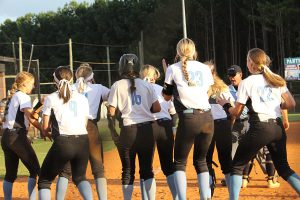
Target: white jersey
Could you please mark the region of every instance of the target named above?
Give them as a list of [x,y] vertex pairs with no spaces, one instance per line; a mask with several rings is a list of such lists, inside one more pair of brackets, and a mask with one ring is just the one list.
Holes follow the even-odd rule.
[[250,118],[256,114],[261,122],[268,119],[274,119],[281,116],[281,110],[280,106],[281,102],[281,95],[289,90],[285,87],[280,87],[276,88],[268,85],[268,84],[262,74],[252,75],[245,79],[241,81],[239,86],[237,95],[238,97],[237,102],[244,104],[251,98],[251,107],[248,106],[249,110]]
[[[100,84],[93,84],[89,82],[86,84],[87,86],[83,92],[83,96],[84,94],[87,98],[89,103],[89,119],[91,119],[92,120],[97,118],[99,112],[100,107],[99,107],[103,101],[107,101],[110,90],[106,87]],[[72,88],[77,90],[78,86],[78,83],[74,83]]]
[[194,86],[188,86],[188,83],[184,77],[182,71],[181,62],[176,63],[168,67],[166,73],[165,79],[165,83],[172,85],[176,84],[179,96],[179,100],[186,108],[201,109],[209,109],[210,105],[208,101],[208,95],[207,93],[210,86],[214,83],[210,68],[206,65],[197,61],[187,61],[187,68],[190,80],[196,85]]
[[[216,96],[212,96],[210,97],[211,107],[211,112],[214,120],[227,118],[227,115],[222,106],[217,103],[216,102]],[[226,92],[221,92],[220,95],[225,97],[225,98],[230,100],[230,102],[235,102],[234,98],[230,92],[228,91]]]
[[152,84],[137,78],[133,81],[135,81],[136,90],[131,94],[130,87],[131,85],[130,80],[126,79],[118,80],[120,81],[115,82],[111,88],[110,94],[108,100],[109,105],[119,109],[122,115],[123,122],[125,127],[132,124],[136,124],[149,121],[153,121],[154,119],[153,115],[150,110],[153,103],[158,100],[158,98],[152,85]]
[[153,84],[154,89],[161,107],[161,111],[157,113],[154,113],[153,115],[155,119],[155,120],[165,118],[167,118],[171,120],[171,118],[170,114],[172,114],[172,115],[176,113],[174,105],[172,101],[165,101],[162,95],[162,91],[163,87],[159,85],[155,84]]
[[10,101],[8,106],[9,106],[8,110],[8,114],[6,116],[6,120],[3,126],[3,128],[13,129],[14,128],[23,128],[27,129],[29,127],[29,123],[27,117],[25,117],[25,115],[22,109],[27,108],[31,109],[31,100],[30,96],[21,91],[17,91],[13,96]]
[[[54,92],[46,97],[43,109],[43,114],[50,116],[52,110],[54,115],[56,122],[51,121],[52,125],[52,131],[60,131],[54,134],[69,135],[82,135],[87,134],[86,125],[86,121],[89,115],[89,106],[87,98],[81,94],[75,91],[73,91],[70,99],[67,103],[63,103],[63,99],[60,99],[58,92]],[[59,126],[54,128],[53,125]]]

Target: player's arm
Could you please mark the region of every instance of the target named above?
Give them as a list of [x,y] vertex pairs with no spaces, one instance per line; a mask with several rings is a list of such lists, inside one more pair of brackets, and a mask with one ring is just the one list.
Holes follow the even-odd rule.
[[29,122],[35,127],[41,131],[42,131],[42,128],[37,119],[33,118],[33,113],[34,111],[30,108],[23,108],[22,110],[27,118],[28,118]]
[[43,119],[42,132],[41,132],[45,140],[46,136],[47,137],[51,140],[49,141],[52,141],[51,134],[49,132],[51,131],[50,122],[50,116],[48,115],[43,114]]
[[288,110],[287,109],[283,109],[282,111],[281,109],[282,117],[283,125],[285,129],[286,132],[289,128],[289,123],[288,114]]

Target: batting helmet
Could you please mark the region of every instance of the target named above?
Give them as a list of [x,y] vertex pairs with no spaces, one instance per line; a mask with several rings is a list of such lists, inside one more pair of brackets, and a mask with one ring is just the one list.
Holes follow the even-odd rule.
[[134,54],[125,54],[121,56],[119,63],[119,75],[122,76],[127,74],[131,72],[131,73],[133,72],[138,74],[139,72],[139,64],[138,57]]

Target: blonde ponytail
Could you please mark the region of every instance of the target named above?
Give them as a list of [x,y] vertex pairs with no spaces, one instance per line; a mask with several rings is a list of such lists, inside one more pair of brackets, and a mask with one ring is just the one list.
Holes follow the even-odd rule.
[[187,62],[188,60],[192,60],[197,57],[197,55],[194,42],[190,39],[186,38],[184,38],[180,40],[177,45],[177,53],[176,57],[179,57],[182,65],[182,72],[185,79],[188,83],[189,86],[195,86],[195,82],[194,84],[189,78],[189,76],[187,68]]
[[249,50],[248,55],[248,60],[249,58],[252,63],[255,70],[256,67],[257,72],[262,73],[264,77],[268,84],[274,87],[281,87],[286,86],[286,83],[284,79],[279,75],[274,73],[270,70],[268,66],[270,65],[271,61],[268,55],[261,49],[257,48],[252,48],[254,49]]

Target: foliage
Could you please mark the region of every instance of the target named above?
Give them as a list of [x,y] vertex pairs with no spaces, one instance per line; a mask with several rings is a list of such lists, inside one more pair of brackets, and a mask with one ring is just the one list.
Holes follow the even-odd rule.
[[[176,44],[182,37],[182,14],[181,1],[165,0],[95,0],[93,4],[70,2],[56,12],[49,12],[37,14],[28,14],[19,18],[15,21],[7,20],[0,27],[0,55],[13,57],[11,42],[15,42],[16,55],[18,58],[18,38],[22,36],[23,46],[23,58],[28,59],[30,55],[31,45],[35,43],[33,59],[40,59],[41,76],[42,82],[52,81],[51,75],[54,68],[60,65],[69,65],[69,58],[68,39],[72,38],[73,60],[106,63],[106,45],[110,45],[110,61],[116,63],[121,55],[129,52],[138,54],[138,43],[141,39],[141,30],[143,34],[144,62],[160,67],[162,58],[166,58],[169,64],[173,62],[176,52]],[[187,34],[196,42],[200,62],[212,59],[216,61],[219,74],[223,77],[227,67],[233,64],[238,64],[247,72],[245,59],[247,52],[250,48],[257,47],[265,49],[273,61],[272,69],[282,74],[283,57],[299,57],[300,50],[300,0],[230,0],[226,1],[218,0],[188,0],[186,4]],[[106,71],[107,65],[94,65],[96,81],[108,86],[108,80]],[[112,71],[113,81],[118,79],[116,71]],[[117,70],[117,65],[111,65],[112,70]],[[49,44],[61,44],[55,47]],[[86,44],[103,44],[92,46]],[[74,62],[75,69],[79,64]],[[43,89],[48,92],[48,87]],[[38,46],[40,44],[49,46]]]

